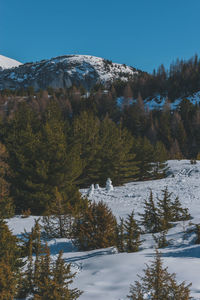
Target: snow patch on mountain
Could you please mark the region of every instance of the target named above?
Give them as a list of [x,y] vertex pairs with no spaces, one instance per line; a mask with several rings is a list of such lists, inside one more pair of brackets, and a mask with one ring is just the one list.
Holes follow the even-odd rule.
[[17,67],[23,64],[13,59],[0,55],[0,70],[3,70]]

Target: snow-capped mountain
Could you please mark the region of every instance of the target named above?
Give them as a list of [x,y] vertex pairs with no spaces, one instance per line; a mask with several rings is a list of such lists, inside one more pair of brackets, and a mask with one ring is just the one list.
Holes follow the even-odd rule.
[[0,55],[0,71],[3,70],[17,67],[23,64],[13,59]]
[[0,73],[0,89],[8,88],[12,89],[21,88],[26,88],[30,86],[34,87],[35,90],[44,89],[48,87],[57,88],[68,88],[74,85],[80,86],[81,85],[87,89],[91,89],[96,84],[102,83],[100,84],[108,85],[116,80],[120,80],[125,81],[137,75],[139,71],[131,67],[125,65],[119,64],[97,57],[85,55],[67,55],[58,57],[33,63],[27,63],[19,66],[18,68],[5,70]]

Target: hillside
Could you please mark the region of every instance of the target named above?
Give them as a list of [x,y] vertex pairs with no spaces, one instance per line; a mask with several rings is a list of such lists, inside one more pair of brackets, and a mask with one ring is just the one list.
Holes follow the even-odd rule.
[[16,89],[32,87],[36,90],[43,89],[50,87],[57,89],[60,88],[68,88],[73,85],[82,86],[88,90],[97,84],[104,84],[106,87],[116,80],[127,81],[128,79],[132,79],[139,73],[133,68],[125,65],[114,63],[105,59],[86,55],[66,55],[63,56],[31,63],[27,63],[11,70],[5,70],[0,73],[0,89]]
[[[167,238],[170,242],[170,246],[161,250],[165,266],[169,266],[169,271],[177,273],[177,280],[181,281],[185,280],[188,283],[192,282],[192,295],[195,300],[200,299],[199,286],[200,282],[199,278],[200,256],[200,245],[195,244],[196,237],[192,223],[196,224],[200,223],[200,211],[199,198],[200,188],[199,184],[200,176],[200,162],[198,161],[196,165],[191,165],[189,161],[185,160],[179,161],[176,160],[168,162],[170,168],[168,177],[161,180],[138,182],[134,182],[118,187],[114,187],[114,191],[107,192],[104,188],[94,192],[90,199],[93,201],[105,201],[117,217],[126,217],[134,208],[136,219],[139,219],[139,213],[143,211],[143,202],[148,196],[151,188],[155,197],[161,195],[161,190],[168,186],[170,192],[173,192],[173,197],[178,195],[183,207],[188,207],[193,220],[187,221],[175,222],[173,227],[168,231]],[[54,260],[57,256],[59,250],[63,249],[65,261],[72,263],[73,270],[77,271],[77,276],[73,285],[85,291],[79,299],[84,300],[96,299],[97,300],[125,300],[128,293],[130,284],[134,282],[137,278],[137,274],[141,274],[145,263],[149,263],[153,258],[155,244],[151,234],[146,234],[142,236],[143,241],[140,251],[135,253],[118,253],[114,247],[90,251],[80,252],[74,247],[70,240],[64,239],[53,239],[48,241],[51,251],[51,255]],[[23,220],[18,216],[9,220],[8,223],[14,234],[19,235],[25,227],[28,232],[34,223],[33,216]],[[83,196],[87,191],[87,189],[81,190]]]

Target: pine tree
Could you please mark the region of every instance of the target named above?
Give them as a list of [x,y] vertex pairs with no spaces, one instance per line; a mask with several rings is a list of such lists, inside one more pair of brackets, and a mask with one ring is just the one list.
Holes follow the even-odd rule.
[[126,242],[125,248],[127,252],[135,252],[139,250],[139,247],[141,244],[142,243],[140,239],[140,229],[135,219],[134,218],[134,211],[132,211],[132,213],[128,215],[127,220],[126,218],[124,226],[125,232],[125,244]]
[[91,203],[85,211],[81,215],[76,218],[73,231],[74,244],[81,250],[90,250],[109,247],[115,245],[116,241],[116,220],[111,211],[102,201],[98,203]]
[[67,201],[63,201],[63,197],[62,196],[59,192],[57,188],[55,190],[55,200],[49,208],[47,212],[47,216],[42,217],[42,226],[47,237],[50,238],[69,238],[71,233],[72,222],[72,218],[70,214],[68,213],[69,207],[68,208],[69,203]]
[[41,226],[39,223],[40,219],[35,219],[35,223],[33,227],[32,228],[30,233],[27,233],[25,229],[25,231],[22,235],[22,247],[24,254],[24,255],[28,255],[31,247],[32,251],[32,253],[38,256],[44,251],[44,248],[41,242]]
[[21,254],[21,250],[18,244],[18,239],[12,234],[7,225],[3,219],[0,219],[0,261],[1,261],[9,265],[12,271],[14,271],[18,272],[20,267],[23,266],[22,260],[20,258]]
[[136,153],[135,162],[136,160],[136,165],[138,169],[138,177],[136,177],[140,180],[144,180],[147,179],[152,178],[153,174],[153,165],[152,163],[154,159],[153,160],[153,156],[154,150],[153,152],[153,147],[147,139],[148,138],[138,138],[134,146],[134,150],[132,150]]
[[172,202],[171,197],[172,193],[169,193],[167,186],[163,191],[162,189],[163,197],[164,198],[160,199],[158,197],[158,210],[159,214],[161,217],[162,230],[168,229],[172,226],[170,223],[172,220],[173,222],[173,217]]
[[169,244],[169,243],[166,238],[167,230],[163,230],[159,235],[153,235],[154,240],[156,244],[156,248],[164,248],[168,246]]
[[176,283],[175,274],[169,274],[166,267],[164,269],[160,254],[157,250],[156,255],[154,260],[150,266],[147,265],[146,269],[144,271],[144,276],[139,276],[140,280],[135,282],[135,285],[131,285],[130,289],[130,293],[127,297],[132,300],[142,300],[146,299],[157,300],[187,300],[191,299],[190,296],[190,288],[189,290],[190,285],[186,286],[184,282],[180,284]]
[[189,213],[187,208],[182,208],[180,201],[178,197],[176,197],[172,204],[172,211],[173,217],[172,221],[177,222],[175,221],[180,221],[189,220],[191,217]]
[[17,293],[17,278],[15,272],[13,272],[11,266],[5,261],[0,261],[0,300],[13,300]]
[[13,299],[17,292],[17,287],[19,279],[19,275],[21,268],[24,264],[20,258],[21,254],[20,248],[18,245],[18,239],[14,236],[12,234],[4,220],[0,219],[0,299],[4,300],[8,300]]
[[124,227],[124,219],[122,218],[120,218],[120,224],[117,224],[116,229],[116,246],[119,252],[124,252],[125,250],[125,244]]
[[141,224],[146,228],[144,229],[148,232],[155,233],[161,231],[161,218],[158,213],[158,211],[156,207],[153,199],[153,195],[152,191],[150,191],[150,195],[148,200],[145,200],[144,205],[144,213],[139,215],[141,216]]
[[5,218],[7,218],[13,216],[14,212],[14,206],[12,198],[10,196],[10,185],[7,180],[7,178],[10,174],[9,175],[10,172],[9,167],[7,162],[8,158],[8,154],[5,147],[1,142],[0,145],[0,217]]
[[74,278],[76,274],[71,273],[71,266],[70,264],[66,265],[65,262],[62,257],[62,251],[60,251],[57,259],[52,271],[53,275],[53,279],[52,279],[55,284],[57,288],[57,295],[56,299],[70,299],[70,300],[79,298],[79,297],[82,293],[81,291],[76,288],[72,289],[69,289],[69,285],[73,282],[73,278]]
[[159,179],[165,177],[168,169],[168,166],[166,161],[168,156],[167,153],[166,149],[162,143],[161,142],[157,142],[154,148],[154,155],[153,172],[154,175],[153,175],[155,179]]

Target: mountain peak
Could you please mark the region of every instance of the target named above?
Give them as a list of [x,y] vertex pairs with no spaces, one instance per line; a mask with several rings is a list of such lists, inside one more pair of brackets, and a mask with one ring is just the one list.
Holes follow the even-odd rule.
[[12,68],[17,67],[23,63],[21,63],[13,59],[6,57],[2,55],[0,55],[0,70],[8,69]]
[[73,85],[85,87],[88,91],[96,84],[110,85],[113,82],[117,80],[126,81],[138,75],[138,71],[135,69],[124,64],[113,63],[112,61],[89,55],[65,55],[50,59],[28,63],[21,65],[17,62],[20,67],[10,70],[5,70],[0,73],[0,89],[9,88],[15,89],[18,88],[25,88],[32,86],[35,90],[44,89],[48,87],[57,88],[68,88]]

